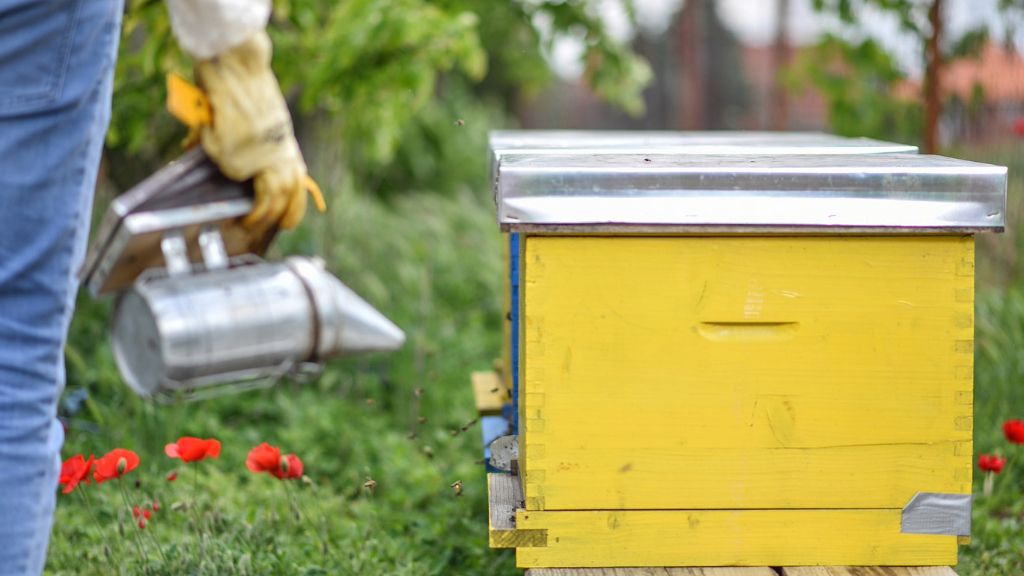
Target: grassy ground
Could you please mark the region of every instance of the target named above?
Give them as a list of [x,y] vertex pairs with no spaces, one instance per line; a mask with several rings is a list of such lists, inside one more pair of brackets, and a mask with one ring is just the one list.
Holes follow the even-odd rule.
[[[500,350],[500,251],[490,198],[483,186],[450,197],[413,193],[385,203],[351,193],[340,175],[333,175],[341,194],[326,217],[310,217],[311,225],[281,241],[281,251],[323,254],[340,277],[406,329],[410,340],[404,350],[390,357],[336,361],[319,381],[194,404],[159,406],[140,402],[119,381],[106,338],[108,304],[82,299],[68,350],[69,396],[86,389],[90,398],[73,410],[65,454],[102,453],[115,446],[136,449],[143,462],[123,485],[130,505],[157,500],[163,505],[143,532],[137,532],[116,483],[85,487],[93,505],[87,506],[79,493],[60,497],[47,572],[59,574],[516,574],[511,554],[487,549],[485,491],[478,427],[464,428],[474,417],[467,373],[489,366]],[[1000,424],[1008,417],[1024,417],[1024,286],[1016,269],[1017,234],[980,241],[976,379],[976,450],[1010,452],[1001,436]],[[962,549],[961,576],[1024,574],[1024,450],[1018,450],[1007,471],[998,478],[994,497],[977,500],[973,544]],[[247,450],[265,440],[303,458],[310,481],[285,485],[271,477],[251,475],[243,466]],[[215,436],[224,443],[221,458],[183,467],[163,455],[163,445],[181,435]],[[1019,150],[982,153],[1016,165],[1011,201],[1014,228],[1019,221],[1023,165]],[[164,479],[172,469],[180,473],[175,483]],[[372,493],[363,486],[370,478],[377,483]],[[461,497],[450,485],[463,481]]]
[[[55,574],[85,573],[170,574],[514,574],[511,555],[487,550],[485,488],[478,426],[461,429],[475,417],[467,373],[490,366],[500,349],[500,249],[489,197],[482,191],[456,196],[409,195],[388,205],[344,192],[325,219],[283,241],[284,250],[303,252],[317,248],[345,281],[407,330],[408,344],[395,356],[337,362],[319,381],[187,405],[159,406],[139,402],[118,380],[105,335],[107,305],[81,299],[68,353],[69,393],[87,388],[90,398],[72,418],[65,453],[101,453],[116,446],[137,450],[142,466],[128,476],[127,494],[132,505],[157,499],[163,506],[143,533],[143,557],[135,547],[130,516],[115,485],[88,486],[94,520],[78,494],[61,496],[47,569]],[[265,440],[301,457],[311,482],[286,486],[272,477],[252,475],[243,466],[248,449]],[[163,445],[181,435],[214,436],[224,442],[221,458],[182,467],[163,455]],[[164,476],[176,468],[181,476],[171,484]],[[296,514],[289,500],[294,495],[301,503]],[[377,483],[372,493],[363,486],[369,478]],[[463,481],[461,497],[450,485]],[[320,238],[329,238],[330,247],[316,246]]]
[[998,453],[1009,457],[1007,469],[997,477],[992,497],[982,497],[983,474],[975,468],[975,501],[972,545],[961,548],[961,561],[958,570],[961,576],[1016,575],[1024,574],[1024,446],[1010,446],[1003,437],[1002,423],[1009,418],[1024,418],[1024,274],[1019,261],[1024,227],[1024,146],[1014,145],[994,149],[954,152],[958,156],[1005,165],[1010,167],[1010,186],[1007,205],[1007,232],[1002,235],[984,235],[978,239],[977,256],[978,264],[975,377],[975,454]]

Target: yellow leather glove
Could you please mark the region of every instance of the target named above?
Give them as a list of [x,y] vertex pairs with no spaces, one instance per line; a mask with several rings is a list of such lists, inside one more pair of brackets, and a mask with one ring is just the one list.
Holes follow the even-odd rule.
[[306,209],[307,169],[294,134],[290,114],[278,83],[270,67],[272,50],[269,36],[262,29],[240,44],[213,58],[198,62],[196,70],[197,81],[206,94],[213,114],[212,122],[201,127],[200,140],[205,151],[227,177],[241,182],[254,177],[255,199],[252,211],[241,223],[249,230],[263,230],[276,224],[283,229],[295,228],[304,217]]

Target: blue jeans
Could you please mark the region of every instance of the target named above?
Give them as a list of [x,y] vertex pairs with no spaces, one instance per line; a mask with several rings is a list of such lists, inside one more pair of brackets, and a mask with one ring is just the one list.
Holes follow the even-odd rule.
[[109,119],[113,72],[124,0],[0,0],[0,574],[41,574],[44,564],[55,502],[63,432],[56,418],[56,404],[64,382],[63,349],[77,289],[76,274],[83,258],[100,155]]

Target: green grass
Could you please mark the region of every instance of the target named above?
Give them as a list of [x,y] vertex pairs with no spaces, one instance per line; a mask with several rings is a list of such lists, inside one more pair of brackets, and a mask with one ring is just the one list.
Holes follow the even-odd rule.
[[[110,303],[81,299],[68,350],[69,391],[86,388],[90,399],[72,418],[65,454],[100,453],[117,446],[137,450],[143,465],[127,477],[125,488],[133,504],[158,499],[163,507],[143,533],[144,556],[135,548],[130,515],[113,483],[84,487],[92,495],[92,516],[79,495],[61,496],[46,569],[54,574],[516,574],[511,553],[487,549],[485,488],[478,427],[459,432],[474,416],[468,372],[489,366],[500,351],[500,246],[491,201],[485,185],[446,195],[412,193],[384,202],[354,193],[341,172],[335,173],[321,160],[326,179],[337,193],[327,216],[310,216],[307,226],[279,241],[279,253],[320,253],[337,275],[408,331],[408,344],[396,355],[335,361],[319,381],[185,405],[153,405],[140,401],[119,381],[106,338]],[[1024,283],[1016,263],[1024,166],[1020,148],[983,152],[981,157],[1012,164],[1011,234],[979,239],[975,441],[977,453],[999,451],[1012,457],[992,497],[976,499],[973,543],[961,549],[960,576],[1024,574],[1024,449],[1011,450],[1002,438],[1001,422],[1024,415]],[[292,496],[277,479],[252,474],[243,467],[247,450],[264,440],[303,457],[310,483],[291,483]],[[224,443],[222,458],[182,467],[163,455],[163,445],[181,435],[215,436]],[[171,469],[179,469],[180,478],[171,484],[163,478]],[[463,496],[456,496],[450,485],[460,479],[464,484]],[[372,494],[362,486],[371,477],[378,485]],[[466,147],[482,150],[480,136]]]
[[[156,499],[164,506],[143,533],[144,559],[131,539],[133,523],[114,483],[84,487],[91,495],[98,527],[78,494],[61,496],[47,564],[50,573],[201,574],[514,574],[512,555],[487,549],[486,497],[479,428],[460,429],[475,417],[468,373],[489,366],[500,353],[500,246],[488,191],[443,196],[413,193],[386,204],[342,190],[327,217],[310,217],[310,227],[281,240],[289,252],[319,251],[342,279],[408,331],[408,344],[397,355],[337,361],[318,381],[184,405],[152,405],[138,400],[118,379],[105,334],[109,305],[81,298],[68,352],[69,392],[85,387],[91,395],[83,409],[73,416],[64,454],[101,454],[114,446],[135,449],[143,464],[125,478],[132,505]],[[264,440],[302,457],[310,483],[291,483],[306,515],[297,516],[281,481],[245,470],[247,450]],[[181,435],[214,436],[223,442],[222,457],[184,467],[164,456],[163,445]],[[461,479],[464,493],[457,497],[450,484]],[[378,484],[372,494],[362,486],[370,477]],[[173,468],[181,472],[173,484],[164,477]],[[329,543],[326,552],[318,541],[324,534]],[[196,510],[185,508],[193,499],[199,500]]]
[[1002,423],[1009,418],[1024,418],[1024,275],[1018,256],[1021,252],[1024,227],[1024,147],[1018,144],[989,149],[956,151],[951,155],[1010,166],[1010,182],[1007,205],[1007,232],[1001,235],[987,234],[977,238],[977,267],[974,440],[976,453],[999,453],[1010,458],[1007,469],[997,477],[992,497],[982,497],[983,474],[975,468],[975,501],[971,544],[961,548],[958,572],[961,576],[1024,575],[1024,446],[1012,446],[1002,437]]

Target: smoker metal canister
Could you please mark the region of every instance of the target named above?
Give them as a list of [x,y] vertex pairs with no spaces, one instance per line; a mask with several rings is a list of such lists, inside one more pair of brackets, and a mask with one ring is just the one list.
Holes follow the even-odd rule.
[[129,386],[142,396],[153,396],[220,385],[274,380],[301,367],[315,366],[328,358],[362,352],[397,349],[405,341],[402,331],[312,259],[293,256],[280,263],[254,263],[196,273],[143,279],[118,299],[111,328],[114,353],[120,372]]

